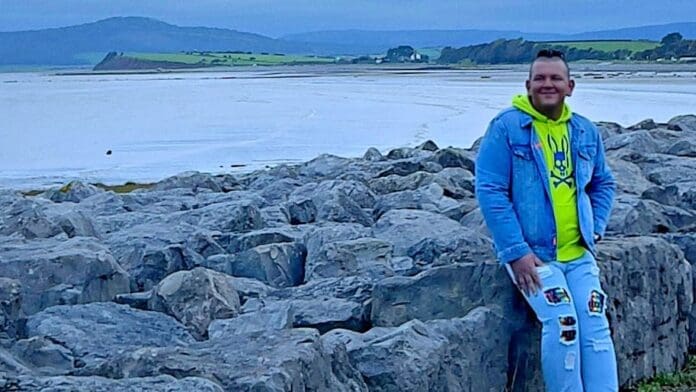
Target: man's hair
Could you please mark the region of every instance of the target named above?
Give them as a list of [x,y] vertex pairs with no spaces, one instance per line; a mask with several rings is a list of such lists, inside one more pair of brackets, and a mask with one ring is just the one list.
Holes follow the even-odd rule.
[[555,60],[557,59],[563,62],[567,70],[567,75],[570,80],[570,69],[568,64],[565,58],[565,54],[561,51],[552,49],[543,49],[538,51],[535,57],[530,66],[529,73],[530,80],[532,76],[532,67],[535,62],[540,59],[549,60]]

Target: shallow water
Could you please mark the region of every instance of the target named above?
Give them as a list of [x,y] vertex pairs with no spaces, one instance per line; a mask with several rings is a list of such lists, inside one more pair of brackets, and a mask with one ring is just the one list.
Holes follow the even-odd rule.
[[[187,170],[218,172],[246,171],[282,162],[305,161],[324,152],[351,157],[361,156],[368,147],[376,147],[383,151],[395,147],[416,145],[428,139],[434,140],[439,146],[468,146],[484,133],[487,124],[495,114],[509,105],[512,95],[523,92],[525,73],[507,70],[471,71],[320,73],[294,70],[288,72],[252,71],[194,73],[60,76],[44,73],[0,74],[0,187],[37,188],[62,183],[77,178],[92,182],[117,183],[128,181],[152,181]],[[696,72],[657,74],[650,72],[634,72],[618,75],[580,75],[576,92],[568,101],[572,109],[596,121],[613,121],[627,126],[648,118],[663,123],[676,115],[696,112]]]

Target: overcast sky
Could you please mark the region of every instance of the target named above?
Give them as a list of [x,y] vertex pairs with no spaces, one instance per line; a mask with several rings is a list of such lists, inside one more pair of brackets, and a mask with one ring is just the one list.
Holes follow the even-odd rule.
[[528,32],[580,32],[676,22],[696,22],[696,0],[483,0],[479,1],[459,0],[0,0],[0,31],[12,31],[64,26],[90,22],[113,16],[147,16],[177,25],[219,27],[258,33],[276,37],[283,34],[318,30],[341,29],[394,30],[401,29],[483,29],[516,30]]

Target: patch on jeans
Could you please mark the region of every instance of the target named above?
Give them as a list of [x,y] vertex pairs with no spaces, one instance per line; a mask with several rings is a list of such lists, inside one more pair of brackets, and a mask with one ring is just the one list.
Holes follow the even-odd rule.
[[544,295],[547,303],[551,305],[557,305],[565,303],[571,303],[570,297],[566,289],[561,287],[554,287],[544,291]]
[[563,315],[558,317],[560,329],[560,342],[565,345],[571,345],[575,342],[577,335],[577,320],[575,316],[571,315]]
[[568,315],[564,316],[560,316],[559,319],[559,324],[561,328],[574,327],[577,323],[577,321],[575,317],[571,315]]
[[577,334],[577,330],[574,328],[568,328],[570,329],[565,329],[561,330],[560,335],[560,342],[565,345],[572,345],[576,340]]
[[606,298],[604,294],[597,290],[591,290],[588,300],[588,310],[591,315],[598,316],[602,314],[605,306],[605,302]]

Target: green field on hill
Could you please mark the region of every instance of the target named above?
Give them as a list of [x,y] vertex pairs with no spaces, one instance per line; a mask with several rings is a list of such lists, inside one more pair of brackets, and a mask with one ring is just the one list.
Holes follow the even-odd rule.
[[242,65],[273,65],[296,64],[318,64],[335,63],[335,57],[308,56],[300,55],[290,55],[263,53],[258,54],[254,53],[224,52],[197,52],[175,53],[150,53],[128,52],[123,55],[143,60],[158,61],[165,61],[189,64],[198,64],[227,66]]
[[641,40],[628,40],[624,41],[602,40],[598,40],[596,41],[562,41],[540,42],[538,43],[541,44],[560,45],[584,50],[592,48],[592,49],[600,51],[611,52],[624,49],[634,52],[653,49],[659,46],[660,42]]

